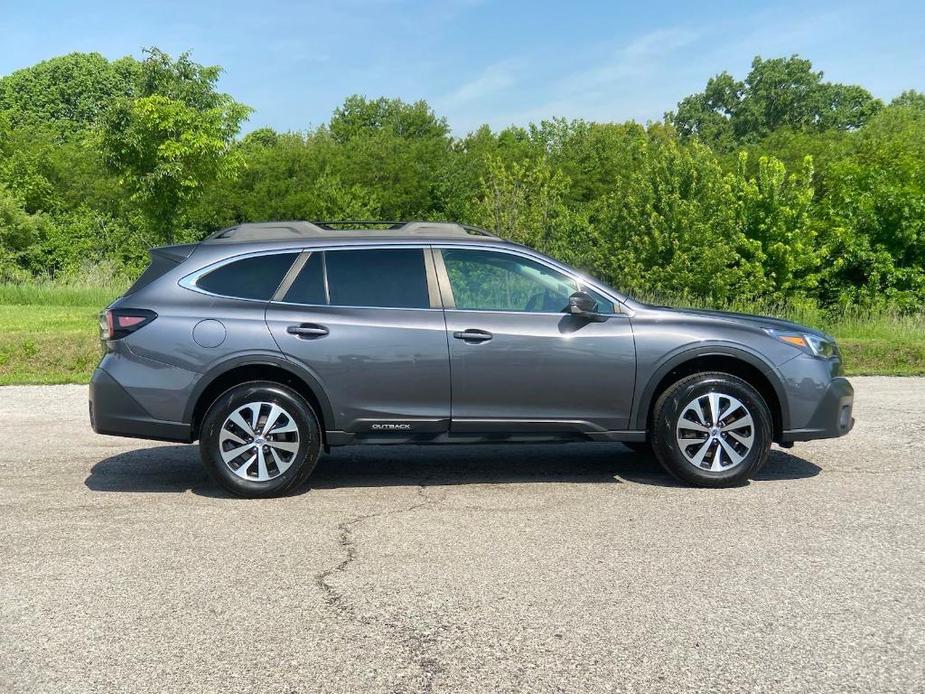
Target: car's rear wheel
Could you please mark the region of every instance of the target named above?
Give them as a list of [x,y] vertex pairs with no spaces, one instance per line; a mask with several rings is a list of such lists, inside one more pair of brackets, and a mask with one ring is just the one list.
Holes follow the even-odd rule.
[[283,494],[304,481],[315,467],[320,451],[321,435],[317,418],[311,407],[298,393],[278,383],[256,381],[242,384],[223,393],[210,407],[203,421],[200,438],[200,454],[205,467],[219,484],[235,495],[247,497],[268,497]]
[[727,487],[742,484],[762,466],[767,458],[772,438],[772,422],[770,410],[760,393],[744,380],[730,374],[716,372],[694,374],[672,385],[659,397],[654,408],[651,438],[655,454],[664,467],[677,478],[694,485],[710,487]]

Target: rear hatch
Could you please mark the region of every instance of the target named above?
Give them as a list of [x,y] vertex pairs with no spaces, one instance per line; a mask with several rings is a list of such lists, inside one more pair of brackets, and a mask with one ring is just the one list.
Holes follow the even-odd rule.
[[151,259],[147,268],[123,295],[115,300],[99,314],[99,335],[103,352],[112,351],[115,342],[151,323],[157,318],[157,313],[151,309],[133,306],[130,296],[174,269],[190,257],[197,244],[186,244],[152,248],[149,253]]
[[149,265],[137,280],[130,287],[123,296],[128,296],[154,281],[188,259],[198,244],[182,244],[152,248],[149,253],[151,259]]

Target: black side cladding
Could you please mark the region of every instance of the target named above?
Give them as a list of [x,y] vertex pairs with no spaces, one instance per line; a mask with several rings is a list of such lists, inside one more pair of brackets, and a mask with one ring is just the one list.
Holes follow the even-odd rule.
[[125,295],[131,294],[135,292],[154,281],[190,257],[197,244],[185,244],[181,245],[166,246],[154,248],[149,251],[151,262],[142,274],[128,290]]

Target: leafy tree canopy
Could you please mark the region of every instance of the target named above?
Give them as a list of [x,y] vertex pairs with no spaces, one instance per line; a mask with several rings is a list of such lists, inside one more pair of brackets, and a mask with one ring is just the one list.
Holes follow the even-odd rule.
[[756,56],[744,81],[738,81],[726,71],[710,78],[703,92],[686,97],[667,118],[685,139],[696,136],[717,149],[727,151],[737,145],[758,140],[781,128],[799,131],[853,130],[860,127],[882,108],[882,103],[860,86],[823,82],[823,72],[814,70],[810,61],[797,56],[765,60]]
[[450,130],[445,119],[437,117],[425,101],[420,101],[409,104],[399,99],[388,99],[384,97],[372,100],[359,95],[354,95],[347,98],[342,106],[336,109],[329,125],[333,138],[339,142],[346,142],[358,136],[369,136],[384,132],[406,139],[445,138]]
[[892,106],[908,107],[925,110],[925,93],[914,90],[906,90],[896,97],[891,102]]
[[157,48],[147,50],[139,75],[139,88],[136,94],[118,99],[108,111],[102,132],[102,147],[107,163],[145,213],[151,226],[170,242],[180,207],[201,193],[202,187],[214,179],[235,174],[243,161],[231,145],[250,109],[214,89],[221,69],[195,64],[186,53],[174,60]]
[[618,288],[645,297],[718,303],[747,299],[821,304],[835,310],[846,304],[867,304],[915,312],[925,303],[925,97],[910,89],[885,106],[859,86],[829,83],[802,57],[756,59],[743,81],[723,72],[709,80],[703,92],[684,99],[665,124],[590,122],[558,118],[496,131],[485,125],[463,137],[452,137],[446,121],[423,102],[350,96],[323,126],[303,132],[279,132],[266,127],[238,137],[249,109],[216,88],[221,69],[150,48],[142,58],[109,61],[97,54],[70,54],[0,78],[0,281],[42,276],[137,275],[151,246],[174,240],[194,240],[235,222],[272,219],[446,219],[480,224],[579,266]]
[[63,133],[73,133],[99,124],[113,100],[134,95],[141,67],[138,61],[130,57],[110,62],[98,53],[72,53],[67,55],[51,59],[12,73],[0,80],[0,108],[12,126],[53,126]]

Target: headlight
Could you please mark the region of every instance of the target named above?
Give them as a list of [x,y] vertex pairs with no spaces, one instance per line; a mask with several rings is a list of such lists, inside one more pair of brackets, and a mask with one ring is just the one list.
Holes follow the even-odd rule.
[[830,358],[836,355],[836,346],[834,342],[818,336],[812,335],[804,335],[811,349],[815,355],[825,358]]
[[825,338],[811,334],[782,332],[774,329],[765,329],[768,334],[786,343],[799,348],[815,356],[827,359],[836,355],[836,347],[834,342]]

